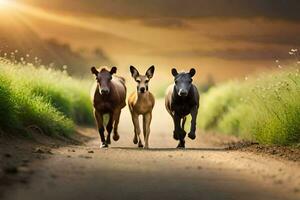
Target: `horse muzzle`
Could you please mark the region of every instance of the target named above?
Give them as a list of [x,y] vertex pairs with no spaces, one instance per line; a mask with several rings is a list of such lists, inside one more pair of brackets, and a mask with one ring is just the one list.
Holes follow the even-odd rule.
[[186,97],[188,94],[188,92],[186,90],[180,89],[178,93],[179,97],[180,96]]
[[100,91],[101,96],[102,95],[106,95],[109,94],[110,90],[109,92],[109,89],[105,88],[102,88]]

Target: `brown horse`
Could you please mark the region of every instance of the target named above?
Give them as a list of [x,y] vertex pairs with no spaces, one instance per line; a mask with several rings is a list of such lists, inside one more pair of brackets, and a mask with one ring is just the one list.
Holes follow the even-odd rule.
[[[110,135],[113,128],[113,138],[115,141],[119,140],[118,127],[121,110],[123,108],[126,106],[126,92],[125,79],[121,77],[118,77],[114,75],[117,71],[117,67],[113,67],[109,72],[104,66],[99,72],[95,67],[91,67],[91,71],[96,77],[97,81],[93,89],[93,94],[92,98],[94,109],[94,113],[98,129],[102,143],[100,147],[103,148],[107,147],[111,142]],[[107,135],[106,140],[104,132],[105,130],[103,122],[103,117],[104,113],[109,115],[109,120],[106,126]]]

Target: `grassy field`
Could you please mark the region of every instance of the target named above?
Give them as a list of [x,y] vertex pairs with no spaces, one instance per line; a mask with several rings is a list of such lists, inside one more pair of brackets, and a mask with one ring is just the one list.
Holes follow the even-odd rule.
[[292,145],[300,142],[300,81],[299,66],[294,68],[283,70],[269,74],[261,74],[260,76],[249,78],[243,81],[232,81],[212,88],[202,96],[200,112],[198,123],[203,130],[212,130],[226,134],[232,134],[247,139],[254,140],[263,144]]
[[89,93],[91,85],[89,81],[81,80],[77,80],[70,77],[63,71],[56,71],[42,67],[37,68],[28,64],[14,64],[1,58],[0,63],[0,128],[1,132],[10,133],[26,133],[33,128],[38,129],[48,135],[59,135],[68,136],[74,131],[74,124],[93,124],[93,119],[92,108]]

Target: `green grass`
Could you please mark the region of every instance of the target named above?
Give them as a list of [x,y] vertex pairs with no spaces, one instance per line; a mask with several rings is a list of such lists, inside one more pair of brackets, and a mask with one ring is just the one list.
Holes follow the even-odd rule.
[[31,65],[12,64],[8,61],[1,59],[0,64],[0,129],[7,133],[26,133],[31,126],[39,129],[44,133],[48,135],[58,135],[69,136],[74,130],[75,124],[93,124],[93,120],[92,107],[89,94],[90,88],[90,82],[82,80],[78,80],[70,77],[64,72],[43,68],[41,67],[37,68]]
[[296,144],[300,142],[300,78],[299,69],[290,69],[268,74],[264,74],[260,76],[251,78],[246,81],[232,81],[212,88],[206,93],[202,95],[200,112],[198,121],[201,128],[205,130],[213,130],[221,133],[235,135],[243,138],[257,141],[263,144],[290,145]]

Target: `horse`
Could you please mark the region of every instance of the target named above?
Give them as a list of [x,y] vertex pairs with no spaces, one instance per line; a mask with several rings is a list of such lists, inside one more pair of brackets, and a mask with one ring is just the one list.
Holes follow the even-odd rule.
[[175,140],[179,140],[179,144],[178,144],[177,148],[185,148],[185,139],[186,133],[184,129],[185,124],[187,115],[191,115],[192,118],[190,131],[187,136],[193,140],[196,138],[196,121],[198,113],[200,95],[196,87],[192,82],[193,81],[192,77],[196,74],[196,71],[193,67],[188,73],[184,72],[178,73],[174,67],[171,71],[174,78],[174,84],[170,85],[167,90],[165,98],[165,105],[168,112],[173,119],[174,126],[173,137]]
[[[96,81],[92,90],[92,99],[94,110],[94,115],[101,141],[100,148],[107,148],[110,143],[111,145],[111,140],[110,136],[113,129],[113,137],[114,141],[118,141],[120,137],[118,133],[118,127],[121,111],[126,105],[126,91],[125,80],[123,77],[119,77],[115,75],[117,71],[117,67],[112,67],[110,71],[103,67],[99,70],[92,66],[91,71],[96,77]],[[108,123],[104,128],[103,118],[105,114],[109,115]],[[105,127],[107,132],[107,136],[105,139]]]
[[137,90],[131,94],[128,100],[128,103],[134,126],[134,132],[135,132],[133,141],[134,145],[138,143],[138,147],[142,148],[143,146],[140,136],[140,132],[141,132],[139,124],[139,115],[143,115],[143,131],[145,144],[144,148],[149,148],[149,144],[150,126],[152,118],[152,111],[155,104],[155,99],[152,93],[148,89],[148,85],[150,80],[153,76],[155,69],[153,65],[146,71],[145,75],[140,75],[138,71],[134,66],[130,66],[130,71],[133,78],[137,83]]

